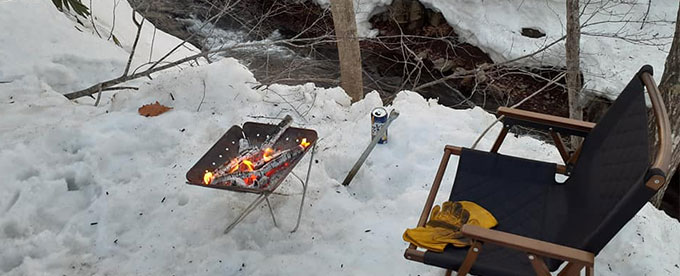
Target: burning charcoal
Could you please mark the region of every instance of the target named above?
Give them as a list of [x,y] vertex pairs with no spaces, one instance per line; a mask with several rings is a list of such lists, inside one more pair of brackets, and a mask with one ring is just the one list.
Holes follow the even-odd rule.
[[[252,160],[257,159],[255,157],[267,149],[272,149],[274,145],[280,138],[283,134],[290,126],[292,123],[292,118],[290,115],[286,115],[282,121],[276,126],[276,132],[272,135],[267,138],[259,147],[250,147],[245,150],[241,152],[242,159]],[[246,138],[242,138],[242,140],[246,140],[245,143],[249,143]]]
[[263,124],[248,122],[241,127],[233,126],[222,137],[187,174],[189,184],[234,191],[243,192],[262,193],[276,189],[300,160],[305,153],[317,139],[317,133],[311,130],[290,127],[292,120],[291,116],[287,117],[277,125]]
[[264,154],[255,164],[249,160],[243,160],[241,164],[229,164],[230,169],[224,174],[222,169],[217,171],[214,178],[210,172],[205,174],[213,180],[204,180],[208,183],[228,183],[228,185],[233,185],[247,187],[251,186],[256,187],[264,187],[268,186],[270,176],[285,167],[296,158],[304,152],[309,143],[306,142],[303,138],[301,144],[293,148],[275,153],[270,156]]

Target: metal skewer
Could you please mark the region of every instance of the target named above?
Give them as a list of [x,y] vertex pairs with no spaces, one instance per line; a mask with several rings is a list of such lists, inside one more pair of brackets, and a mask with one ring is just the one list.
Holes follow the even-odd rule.
[[384,136],[387,131],[389,125],[399,116],[399,112],[393,109],[390,113],[388,118],[384,124],[372,140],[368,146],[354,165],[344,180],[342,184],[346,187],[350,183],[369,155],[380,139]]

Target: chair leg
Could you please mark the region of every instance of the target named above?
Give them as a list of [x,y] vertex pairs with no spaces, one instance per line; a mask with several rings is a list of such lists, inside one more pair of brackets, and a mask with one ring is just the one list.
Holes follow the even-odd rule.
[[465,276],[471,269],[474,263],[475,262],[481,248],[482,243],[478,241],[473,241],[473,242],[463,262],[459,268],[457,272],[457,276]]
[[452,274],[452,270],[451,269],[447,269],[445,273],[445,276],[451,276]]
[[593,276],[594,274],[594,266],[587,266],[586,269],[586,276]]
[[542,258],[534,255],[532,254],[528,254],[528,256],[529,260],[532,265],[533,268],[536,273],[536,275],[543,276],[551,276],[550,272]]
[[580,272],[584,265],[580,265],[575,263],[569,262],[558,274],[558,276],[569,276],[580,275]]

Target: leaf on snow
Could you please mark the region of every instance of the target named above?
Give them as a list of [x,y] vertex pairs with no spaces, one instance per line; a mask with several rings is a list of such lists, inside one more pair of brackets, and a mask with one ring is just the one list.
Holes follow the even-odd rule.
[[159,115],[168,111],[173,108],[162,105],[157,101],[155,103],[151,104],[144,105],[138,109],[138,113],[143,116],[150,117],[158,116]]

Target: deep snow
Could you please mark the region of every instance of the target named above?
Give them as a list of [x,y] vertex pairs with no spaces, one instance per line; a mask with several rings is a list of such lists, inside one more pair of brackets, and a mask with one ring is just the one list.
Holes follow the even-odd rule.
[[[653,0],[644,27],[642,22],[648,7],[649,0],[605,0],[601,1],[581,1],[583,33],[581,40],[581,63],[584,80],[585,89],[613,100],[643,64],[651,64],[657,72],[655,76],[658,82],[663,71],[665,58],[669,49],[678,7],[677,0]],[[478,47],[488,54],[495,63],[514,59],[534,52],[566,35],[566,5],[564,0],[420,0],[425,6],[441,12],[462,40]],[[384,11],[393,0],[354,0],[356,20],[360,36],[371,37],[378,35],[378,31],[372,28],[369,20],[374,14]],[[565,50],[563,41],[534,56],[518,61],[517,65],[547,67],[565,67]],[[544,32],[546,36],[537,39],[522,36],[520,30],[525,27],[536,28]],[[324,6],[329,5],[330,0],[314,0]]]
[[[389,144],[377,146],[349,188],[339,184],[370,139],[369,110],[382,104],[376,92],[370,94],[363,100],[351,105],[341,88],[319,88],[311,84],[294,86],[274,85],[267,88],[253,89],[258,80],[237,60],[226,58],[211,64],[168,71],[127,85],[139,86],[139,91],[106,92],[97,108],[88,97],[72,103],[60,95],[120,74],[130,51],[98,37],[90,28],[82,32],[73,27],[78,25],[54,9],[50,1],[40,0],[0,1],[0,26],[6,27],[0,34],[0,81],[11,81],[0,85],[0,173],[3,177],[0,204],[0,275],[307,275],[440,275],[443,270],[407,261],[401,256],[407,244],[400,239],[404,229],[415,226],[445,144],[468,146],[495,117],[480,109],[454,110],[410,92],[400,92],[392,106],[402,114],[391,126]],[[276,229],[263,205],[228,235],[221,234],[225,227],[254,196],[185,185],[184,174],[231,125],[250,120],[270,122],[291,113],[296,125],[317,129],[320,139],[300,230],[292,234],[301,188],[291,178],[277,190],[287,195],[271,196],[280,227]],[[596,258],[597,275],[680,275],[680,223],[647,204]],[[553,147],[533,138],[510,136],[500,152],[556,162],[560,157]],[[148,118],[137,115],[139,106],[157,101],[174,109],[157,117]],[[452,157],[437,203],[447,198],[458,160]],[[488,150],[499,130],[497,126],[478,146]],[[166,48],[179,41],[166,35]],[[294,171],[303,176],[305,169],[302,165]],[[134,35],[134,27],[119,36]]]

